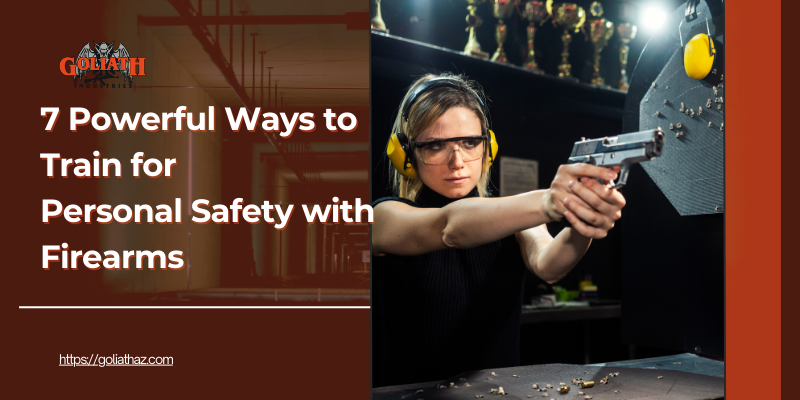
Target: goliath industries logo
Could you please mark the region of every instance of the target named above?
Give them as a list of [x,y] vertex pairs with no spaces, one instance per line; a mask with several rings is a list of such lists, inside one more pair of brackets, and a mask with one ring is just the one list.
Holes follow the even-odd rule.
[[[81,49],[77,57],[66,57],[61,60],[60,67],[62,74],[73,77],[74,88],[97,88],[106,89],[133,88],[133,76],[145,76],[145,58],[132,58],[123,44],[119,42],[118,49],[113,49],[114,41],[110,44],[103,42],[99,44],[95,42],[89,42]],[[95,44],[92,50],[91,44]],[[118,78],[122,78],[121,83]]]

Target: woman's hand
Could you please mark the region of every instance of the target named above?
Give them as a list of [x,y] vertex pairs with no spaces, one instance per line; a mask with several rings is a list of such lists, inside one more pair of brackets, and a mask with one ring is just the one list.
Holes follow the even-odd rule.
[[543,211],[551,220],[556,221],[566,218],[577,232],[584,236],[597,239],[604,238],[615,223],[621,216],[621,210],[625,205],[625,199],[618,191],[612,188],[609,184],[603,185],[590,178],[597,178],[607,181],[617,178],[617,173],[606,168],[582,163],[560,166],[550,188],[543,197]]

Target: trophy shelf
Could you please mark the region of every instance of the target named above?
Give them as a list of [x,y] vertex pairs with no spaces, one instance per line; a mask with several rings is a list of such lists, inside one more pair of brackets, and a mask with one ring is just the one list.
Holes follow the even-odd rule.
[[[571,106],[581,108],[580,112],[588,112],[614,118],[622,118],[626,92],[607,86],[596,85],[558,76],[536,73],[521,66],[496,62],[468,55],[462,52],[372,30],[371,35],[371,73],[380,75],[382,79],[393,77],[411,83],[413,78],[428,72],[433,73],[444,72],[463,73],[476,80],[488,89],[490,84],[515,91],[536,90],[536,96],[547,96],[554,93],[561,98],[571,98]],[[381,89],[372,87],[373,93]]]

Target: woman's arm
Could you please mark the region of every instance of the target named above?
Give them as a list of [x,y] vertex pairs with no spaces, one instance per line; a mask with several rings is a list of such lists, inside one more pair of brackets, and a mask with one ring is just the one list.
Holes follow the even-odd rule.
[[[603,238],[621,216],[621,209],[626,203],[620,193],[606,185],[602,185],[593,180],[585,178],[570,184],[570,190],[593,208],[591,212],[575,201],[568,199],[563,203],[567,210],[564,214],[573,226],[564,229],[553,239],[544,225],[526,230],[516,234],[526,266],[535,274],[548,283],[552,284],[563,278],[582,258],[591,243],[592,237]],[[581,219],[576,218],[575,214],[579,215]]]
[[447,248],[469,248],[495,241],[519,231],[551,221],[543,211],[543,196],[546,190],[539,190],[514,196],[499,198],[471,198],[460,200],[438,209],[416,208],[401,202],[385,201],[375,207],[375,222],[373,226],[373,251],[379,256],[387,253],[406,256],[417,255]]
[[[460,200],[439,209],[422,209],[394,201],[385,201],[375,206],[375,220],[372,237],[374,255],[379,256],[387,253],[406,256],[417,255],[447,248],[469,248],[495,241],[512,234],[566,217],[581,234],[590,237],[603,237],[613,225],[610,215],[617,215],[625,200],[616,191],[604,193],[602,198],[592,192],[594,186],[578,183],[580,177],[596,177],[602,179],[615,179],[616,173],[605,168],[586,164],[573,164],[560,166],[549,189],[529,192],[514,196],[499,198],[472,198]],[[593,226],[586,226],[579,222],[574,214]],[[598,186],[597,182],[587,179]]]
[[545,225],[518,232],[516,238],[519,243],[523,258],[529,270],[549,284],[553,284],[561,279],[574,268],[588,249],[592,239],[582,235],[571,228],[563,229],[554,239],[547,230]]

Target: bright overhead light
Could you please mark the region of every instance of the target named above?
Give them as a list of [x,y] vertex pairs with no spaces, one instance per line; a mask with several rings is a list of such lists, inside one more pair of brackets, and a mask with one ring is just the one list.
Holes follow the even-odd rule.
[[666,11],[661,7],[657,5],[651,5],[644,7],[640,19],[640,28],[650,33],[660,30],[668,15]]

